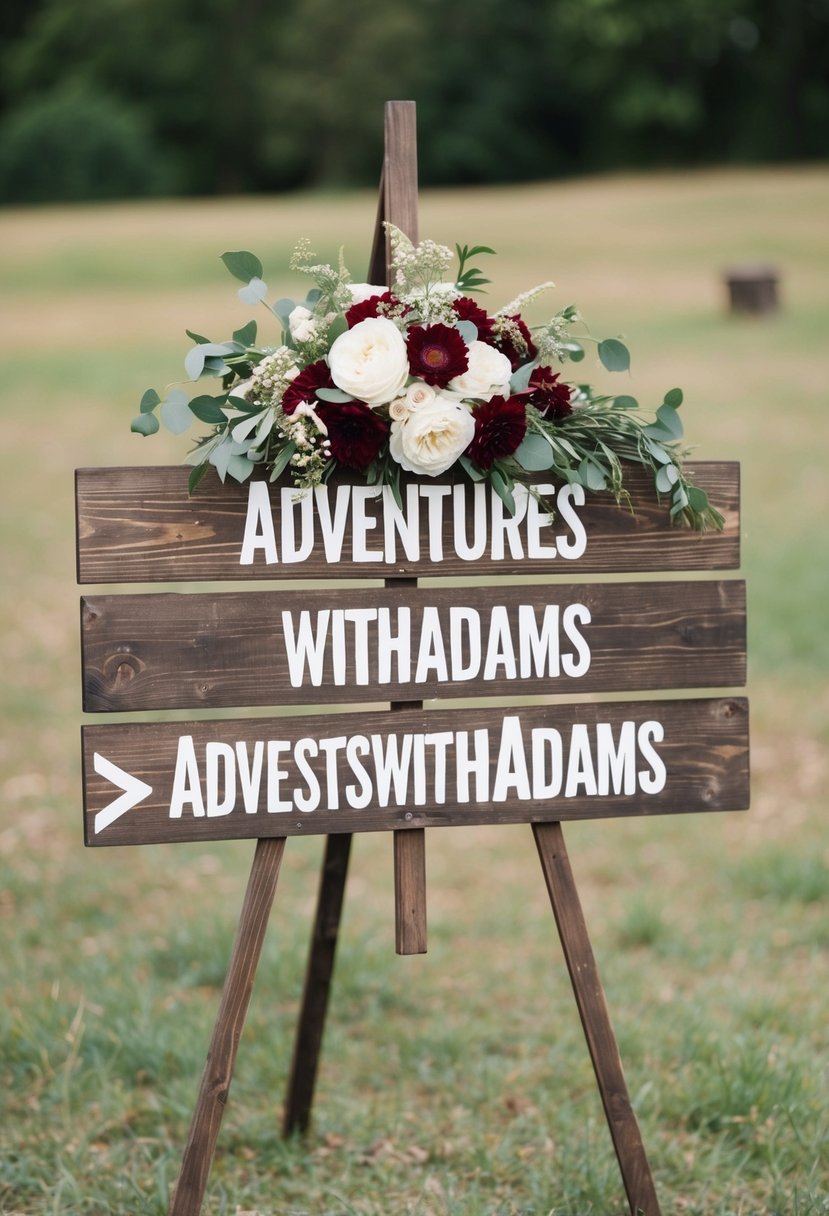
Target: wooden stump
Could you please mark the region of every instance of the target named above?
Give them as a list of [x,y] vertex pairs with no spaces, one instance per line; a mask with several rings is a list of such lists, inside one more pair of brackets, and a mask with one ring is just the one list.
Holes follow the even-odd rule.
[[737,313],[764,315],[778,311],[778,273],[773,267],[766,265],[743,265],[730,268],[724,273],[728,291],[730,312]]

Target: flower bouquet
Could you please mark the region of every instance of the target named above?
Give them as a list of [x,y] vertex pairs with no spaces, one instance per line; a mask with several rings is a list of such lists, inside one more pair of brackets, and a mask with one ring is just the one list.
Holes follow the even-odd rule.
[[[299,491],[320,485],[338,468],[365,478],[368,484],[387,484],[399,503],[401,471],[432,478],[451,471],[476,481],[486,480],[512,512],[515,482],[531,484],[536,473],[625,500],[624,465],[629,461],[651,469],[657,494],[667,496],[671,518],[699,530],[724,524],[702,489],[692,484],[682,464],[681,389],[671,389],[648,421],[631,395],[603,396],[565,376],[564,368],[581,363],[589,338],[576,307],[568,306],[537,327],[527,324],[521,311],[554,284],[544,283],[491,313],[471,297],[489,282],[471,260],[494,251],[484,246],[447,248],[427,239],[416,245],[391,226],[392,287],[353,283],[346,267],[316,263],[306,242],[299,243],[290,264],[314,282],[303,302],[283,299],[271,306],[260,260],[247,251],[224,253],[225,266],[243,285],[238,294],[246,305],[263,303],[280,324],[279,344],[260,344],[254,319],[218,344],[188,330],[195,344],[184,360],[189,378],[220,377],[221,393],[191,396],[181,388],[171,389],[164,400],[152,389],[145,393],[131,429],[146,436],[159,430],[159,417],[168,429],[181,434],[196,418],[210,427],[190,453],[192,493],[208,468],[242,482],[259,466],[274,480],[287,471]],[[597,357],[608,372],[627,371],[631,356],[621,339],[596,341]]]

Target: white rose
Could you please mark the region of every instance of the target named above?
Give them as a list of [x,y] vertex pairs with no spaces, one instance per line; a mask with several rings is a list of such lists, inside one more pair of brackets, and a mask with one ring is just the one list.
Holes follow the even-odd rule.
[[297,305],[288,316],[288,325],[292,338],[297,342],[304,342],[316,336],[317,327],[311,311],[303,306]]
[[396,399],[390,404],[389,412],[391,419],[404,422],[410,413],[434,401],[437,395],[436,391],[433,387],[422,381],[414,381],[406,390],[405,395]]
[[451,380],[448,385],[449,389],[465,396],[488,401],[495,395],[509,395],[509,383],[512,373],[511,361],[503,354],[492,346],[484,342],[475,340],[468,346],[468,366],[467,371]]
[[464,406],[451,399],[438,394],[433,402],[413,411],[405,421],[392,421],[390,438],[390,452],[393,459],[408,471],[423,475],[436,476],[447,470],[467,448],[475,433],[474,417]]
[[352,296],[353,304],[361,303],[373,297],[383,295],[388,289],[387,287],[374,285],[365,283],[350,283],[348,286]]
[[337,387],[371,406],[376,406],[388,403],[401,393],[409,374],[408,358],[405,340],[396,326],[386,318],[370,318],[359,323],[338,337],[331,346],[328,359],[332,379]]

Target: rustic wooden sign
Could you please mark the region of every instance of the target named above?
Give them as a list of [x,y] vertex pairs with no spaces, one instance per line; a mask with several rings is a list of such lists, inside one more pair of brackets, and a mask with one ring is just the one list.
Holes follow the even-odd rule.
[[403,509],[397,507],[390,491],[337,479],[303,496],[284,478],[275,488],[264,481],[221,484],[216,476],[206,479],[190,497],[186,467],[81,469],[75,474],[79,583],[331,578],[490,574],[570,574],[577,561],[580,573],[733,569],[739,567],[739,466],[732,462],[689,463],[689,470],[727,520],[723,532],[704,535],[666,524],[667,508],[653,493],[652,478],[636,467],[625,472],[632,508],[619,507],[610,493],[585,496],[580,487],[553,487],[536,475],[536,489],[548,498],[555,512],[553,521],[534,497],[519,490],[514,518],[485,484],[443,479],[404,482]]
[[[340,477],[305,495],[285,481],[222,484],[211,474],[189,496],[185,468],[83,469],[76,474],[78,580],[86,585],[300,580],[302,589],[93,594],[81,600],[84,709],[91,713],[369,704],[370,711],[86,725],[82,731],[85,842],[92,846],[255,838],[258,845],[170,1215],[199,1216],[287,836],[326,834],[318,905],[284,1116],[285,1132],[307,1129],[327,1006],[351,840],[355,832],[390,830],[394,837],[396,944],[402,954],[426,949],[424,829],[440,826],[523,822],[531,824],[632,1215],[659,1216],[658,1200],[630,1100],[562,835],[560,820],[747,808],[749,793],[747,701],[723,692],[745,684],[745,587],[736,579],[653,580],[650,575],[733,570],[739,566],[739,468],[721,461],[689,466],[726,521],[723,533],[703,536],[672,526],[643,469],[626,473],[630,510],[603,496],[536,480],[537,496],[519,488],[513,517],[486,485],[448,478],[402,481],[402,497]],[[386,114],[386,155],[369,279],[387,282],[388,254],[381,221],[386,218],[417,239],[417,191],[413,103],[388,103]],[[424,698],[509,698],[508,705],[423,708]],[[607,701],[605,695],[704,690],[710,695]],[[580,581],[584,575],[622,575],[637,581]]]
[[339,591],[333,606],[330,591],[310,591],[104,596],[81,599],[84,710],[95,712],[422,699],[455,696],[547,694],[741,686],[745,681],[745,588],[742,580],[650,583],[644,596],[641,583],[517,586]]

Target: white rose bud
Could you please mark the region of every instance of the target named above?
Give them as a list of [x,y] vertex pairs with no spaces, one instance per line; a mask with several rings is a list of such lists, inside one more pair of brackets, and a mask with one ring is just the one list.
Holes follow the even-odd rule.
[[297,342],[304,342],[316,336],[317,328],[312,312],[304,306],[297,305],[288,316],[288,325],[292,338]]
[[390,440],[390,455],[406,470],[421,475],[436,476],[446,471],[467,448],[475,433],[474,419],[470,411],[454,400],[438,394],[434,401],[410,413],[406,421],[392,421]]
[[409,373],[408,356],[405,341],[399,329],[387,318],[370,318],[359,323],[338,337],[331,346],[328,359],[332,379],[337,387],[372,407],[387,404],[400,394],[406,383]]
[[348,285],[352,298],[354,304],[361,303],[376,296],[380,296],[386,293],[389,289],[385,286],[381,286],[364,283],[350,283]]

